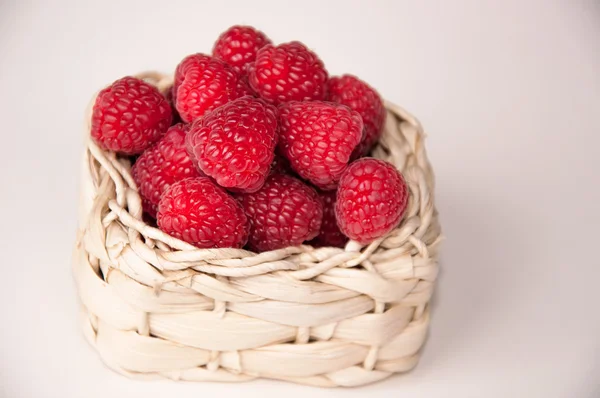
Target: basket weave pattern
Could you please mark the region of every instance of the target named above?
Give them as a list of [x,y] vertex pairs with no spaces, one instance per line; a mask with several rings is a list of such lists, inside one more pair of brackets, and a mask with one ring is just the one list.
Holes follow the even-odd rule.
[[[264,377],[324,387],[361,385],[383,379],[395,373],[408,371],[416,365],[429,323],[429,304],[438,270],[437,260],[440,229],[433,199],[434,177],[425,152],[423,131],[418,121],[404,110],[387,103],[388,114],[384,134],[373,153],[374,157],[389,161],[402,171],[410,190],[409,207],[400,225],[388,235],[364,247],[352,241],[344,249],[297,246],[258,254],[240,249],[198,249],[142,222],[141,201],[130,173],[130,161],[102,150],[88,139],[81,176],[80,223],[73,264],[75,278],[82,304],[84,334],[110,368],[131,377],[202,381],[243,381]],[[171,78],[155,73],[138,75],[164,91],[172,82]]]

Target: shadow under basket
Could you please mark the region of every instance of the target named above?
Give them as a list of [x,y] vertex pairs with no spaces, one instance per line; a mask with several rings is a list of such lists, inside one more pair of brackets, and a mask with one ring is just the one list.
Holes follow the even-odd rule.
[[[391,162],[402,172],[410,190],[409,207],[400,225],[389,234],[366,246],[350,241],[345,248],[298,246],[258,254],[240,249],[198,249],[143,222],[141,200],[131,175],[129,160],[100,149],[88,138],[82,168],[78,235],[74,253],[73,270],[82,305],[84,334],[109,368],[130,377],[147,379],[160,378],[191,381],[246,381],[258,378],[269,378],[322,387],[355,386],[371,383],[411,369],[416,365],[426,337],[429,321],[429,304],[438,272],[438,248],[441,238],[437,212],[434,205],[434,177],[424,149],[424,133],[418,121],[400,107],[386,103],[388,113],[384,133],[371,156]],[[153,72],[138,75],[164,92],[172,83],[172,78]]]

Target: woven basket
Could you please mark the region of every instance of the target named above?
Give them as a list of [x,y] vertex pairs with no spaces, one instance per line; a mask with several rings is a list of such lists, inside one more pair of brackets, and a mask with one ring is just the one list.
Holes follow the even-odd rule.
[[[240,249],[198,249],[142,222],[141,201],[130,173],[130,160],[103,151],[88,138],[81,178],[80,223],[73,264],[75,279],[81,297],[84,333],[108,367],[122,374],[137,378],[163,378],[192,381],[246,381],[261,377],[325,387],[362,385],[383,379],[395,373],[406,372],[416,365],[429,325],[429,304],[438,270],[437,260],[440,228],[433,200],[434,178],[424,147],[424,133],[418,121],[401,108],[387,103],[388,114],[385,131],[372,156],[392,162],[404,175],[410,190],[409,207],[399,227],[366,247],[350,241],[345,249],[298,246],[258,254]],[[137,75],[164,91],[172,84],[171,78],[153,72]]]

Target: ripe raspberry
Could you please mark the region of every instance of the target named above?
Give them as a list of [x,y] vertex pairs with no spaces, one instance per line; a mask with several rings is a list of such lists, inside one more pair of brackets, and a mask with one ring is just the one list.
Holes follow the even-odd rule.
[[190,125],[178,124],[169,128],[166,134],[155,144],[146,150],[137,160],[132,169],[132,174],[142,197],[144,211],[155,218],[161,195],[172,184],[180,180],[191,177],[198,177],[202,175],[197,171],[186,150],[185,143],[185,137]]
[[273,250],[289,246],[295,246],[313,238],[318,234],[323,214],[323,208],[316,191],[299,180],[289,176],[280,174],[274,174],[269,177],[263,187],[258,192],[239,195],[238,198],[250,221],[251,233],[248,244],[252,250],[261,251]]
[[218,108],[194,122],[188,134],[186,141],[188,152],[195,163],[206,175],[214,178],[219,185],[245,192],[253,192],[259,189],[264,183],[269,173],[277,141],[277,111],[275,107],[266,103],[262,100],[247,96],[233,101]]
[[98,145],[105,149],[128,155],[140,153],[160,138],[170,126],[172,117],[171,109],[167,100],[155,87],[139,79],[132,77],[125,77],[116,81],[99,93],[96,99],[92,114],[91,127],[91,136]]
[[364,136],[359,146],[355,149],[353,158],[357,158],[366,154],[380,137],[383,130],[386,115],[386,111],[381,98],[375,90],[366,83],[354,76],[350,75],[346,75],[339,77],[333,77],[328,80],[328,99],[333,102],[345,105],[360,114],[363,120],[364,126]]
[[272,103],[277,104],[294,100],[300,101],[307,100],[324,100],[326,93],[326,83],[328,75],[323,63],[314,52],[310,51],[302,44],[298,42],[292,42],[277,46],[267,45],[260,49],[257,54],[255,63],[249,66],[249,83],[252,89],[263,98]]
[[159,203],[157,218],[158,226],[165,232],[200,248],[242,248],[248,239],[249,225],[248,220],[240,204],[223,189],[215,184],[208,177],[197,177],[179,181],[170,186],[164,193]]
[[352,152],[362,138],[363,124],[359,114],[342,105],[318,101],[302,102],[295,101],[280,105],[280,149],[290,162],[291,166],[302,178],[306,179],[323,190],[334,190],[350,158]]
[[268,44],[271,44],[271,40],[262,32],[250,26],[232,26],[220,35],[214,46],[212,53],[214,57],[223,61],[230,65],[237,73],[244,73],[247,65],[253,62],[259,49]]
[[362,158],[352,163],[346,170],[340,179],[335,209],[336,215],[340,229],[346,236],[363,244],[369,243],[393,230],[398,224],[407,207],[409,195],[407,186],[402,176],[394,166],[387,162],[371,158]]
[[325,192],[318,192],[323,206],[323,218],[320,230],[319,235],[309,243],[316,247],[323,247],[327,246],[336,247],[344,247],[348,239],[340,230],[337,224],[335,213],[336,191],[329,191]]
[[243,96],[252,94],[246,82],[228,65],[224,62],[203,54],[196,54],[186,57],[176,68],[174,85],[175,91],[176,107],[182,119],[186,122],[190,122],[202,116],[206,113],[230,101]]

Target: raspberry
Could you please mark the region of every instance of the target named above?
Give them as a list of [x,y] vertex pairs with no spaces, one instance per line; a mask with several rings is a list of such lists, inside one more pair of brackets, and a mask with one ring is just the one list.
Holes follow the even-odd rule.
[[336,185],[350,158],[352,152],[362,138],[363,123],[359,114],[342,105],[318,101],[304,102],[295,101],[280,105],[280,150],[286,156],[294,170],[303,178],[324,190],[335,189]]
[[320,230],[319,235],[309,243],[316,247],[322,247],[326,246],[337,247],[344,247],[348,239],[340,230],[337,224],[335,213],[336,191],[319,192],[319,194],[323,207],[323,218]]
[[248,244],[252,250],[260,251],[273,250],[289,246],[295,246],[313,238],[318,234],[323,214],[323,208],[316,191],[299,180],[292,177],[280,174],[273,174],[267,180],[263,187],[258,191],[254,193],[239,195],[238,198],[250,221],[251,233]]
[[208,177],[187,178],[173,184],[164,193],[159,203],[157,218],[158,226],[165,232],[200,248],[241,248],[247,241],[249,229],[248,220],[240,204],[223,189],[215,184]]
[[195,167],[186,151],[185,137],[190,125],[178,124],[169,128],[166,134],[155,144],[146,150],[137,160],[132,169],[132,174],[142,197],[144,209],[151,217],[156,217],[157,208],[162,194],[170,185],[185,178],[202,176]]
[[230,65],[237,73],[244,73],[247,65],[253,62],[259,49],[266,45],[271,43],[270,39],[262,32],[250,26],[231,26],[228,30],[221,34],[214,46],[212,53],[214,57],[223,61]]
[[127,76],[116,81],[98,93],[93,109],[91,123],[91,136],[100,147],[127,155],[138,154],[142,152],[161,137],[170,126],[172,117],[171,109],[167,100],[155,87],[139,79]]
[[202,116],[207,112],[242,96],[252,94],[245,81],[228,64],[204,54],[195,54],[187,57],[176,68],[174,85],[175,91],[176,107],[182,119],[186,122],[190,122]]
[[277,104],[294,100],[300,101],[305,100],[325,100],[326,88],[326,83],[328,75],[323,63],[316,54],[309,50],[302,44],[298,42],[292,42],[277,46],[267,45],[260,49],[257,54],[255,63],[249,66],[249,83],[252,89],[263,98],[272,103]]
[[363,120],[364,126],[364,136],[359,146],[355,149],[353,158],[357,158],[366,154],[380,137],[383,130],[386,115],[386,111],[381,98],[377,92],[367,84],[356,77],[351,75],[346,75],[339,77],[333,77],[328,80],[328,99],[333,102],[345,105],[360,114]]
[[255,98],[247,96],[233,101],[218,108],[194,122],[186,139],[187,150],[192,159],[203,172],[214,178],[219,185],[243,192],[253,192],[259,189],[264,183],[269,173],[277,141],[277,111],[275,107]]
[[402,176],[394,166],[387,162],[371,158],[362,158],[352,163],[343,174],[339,184],[335,209],[336,215],[340,229],[346,236],[362,244],[367,244],[386,234],[395,228],[406,211],[409,194],[406,184]]

